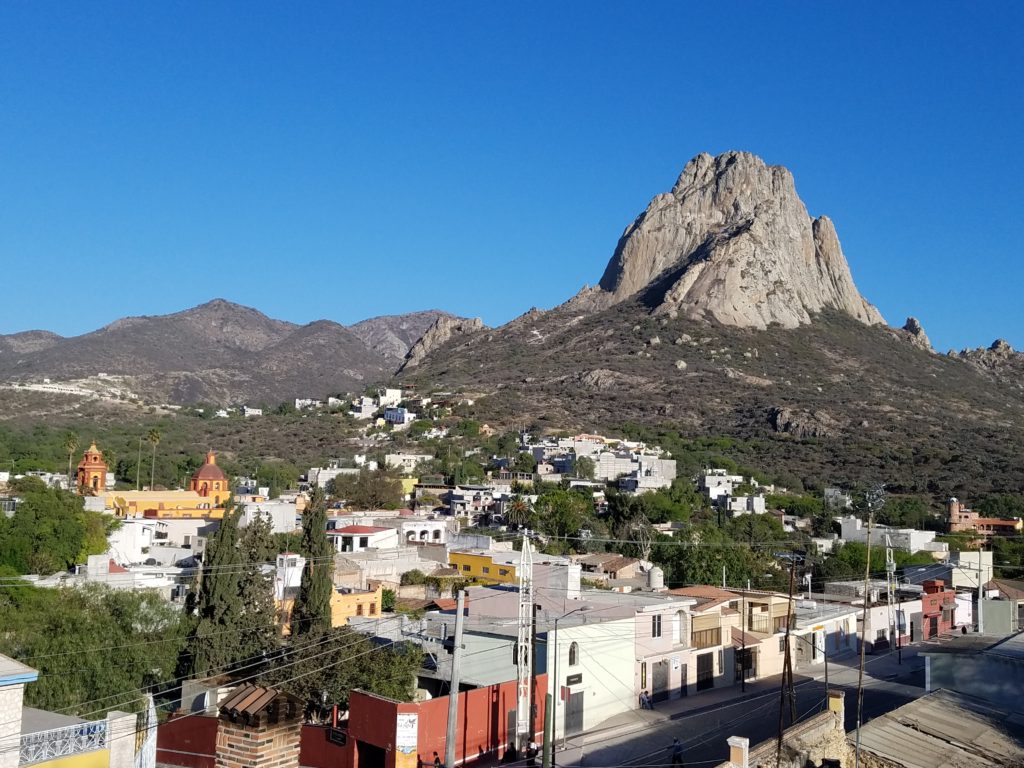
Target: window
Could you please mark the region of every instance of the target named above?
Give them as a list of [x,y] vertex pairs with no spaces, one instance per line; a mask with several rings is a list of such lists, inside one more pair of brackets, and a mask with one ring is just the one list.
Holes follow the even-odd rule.
[[787,626],[787,616],[781,616],[773,618],[773,634],[785,630]]
[[719,674],[724,673],[724,651],[720,649],[717,654],[717,662],[718,670]]
[[886,629],[879,629],[876,633],[876,640],[882,640],[886,639]]
[[641,674],[641,682],[640,684],[641,690],[646,690],[647,686],[647,663],[642,661],[640,670]]
[[360,537],[359,542],[359,547],[364,548],[368,547],[368,537]]
[[652,626],[651,633],[653,638],[660,638],[662,634],[662,615],[654,615],[652,618]]
[[488,566],[484,566],[483,569],[482,568],[484,574],[488,574],[490,573],[490,569]]
[[696,648],[703,648],[715,646],[721,644],[721,629],[717,627],[716,628],[703,630],[695,630],[692,634],[692,645]]
[[499,575],[503,576],[507,576],[509,573],[508,569],[502,568],[500,569],[499,570]]
[[779,653],[784,653],[786,645],[786,639],[784,635],[778,638],[779,648]]
[[377,614],[377,609],[375,601],[370,603],[369,612],[369,616],[373,616]]
[[462,571],[467,572],[471,570],[471,566],[467,564],[466,564],[462,566]]
[[569,648],[569,659],[568,663],[570,667],[579,665],[579,648],[577,642],[572,642]]
[[363,614],[363,604],[359,603],[356,608],[356,615],[358,616],[362,616]]

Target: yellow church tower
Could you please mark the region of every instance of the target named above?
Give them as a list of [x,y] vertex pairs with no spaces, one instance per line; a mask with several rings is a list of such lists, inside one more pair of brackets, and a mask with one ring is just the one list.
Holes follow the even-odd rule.
[[97,447],[94,440],[86,451],[82,460],[78,465],[76,475],[76,487],[81,495],[97,495],[106,491],[106,480],[108,468],[102,457],[102,453]]

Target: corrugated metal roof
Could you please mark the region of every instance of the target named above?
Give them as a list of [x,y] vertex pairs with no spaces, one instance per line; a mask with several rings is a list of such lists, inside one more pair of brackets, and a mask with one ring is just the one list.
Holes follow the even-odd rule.
[[952,768],[962,766],[1008,766],[1024,758],[1024,726],[1006,718],[1005,713],[982,700],[942,690],[916,700],[870,722],[862,727],[860,741],[862,749],[908,768]]

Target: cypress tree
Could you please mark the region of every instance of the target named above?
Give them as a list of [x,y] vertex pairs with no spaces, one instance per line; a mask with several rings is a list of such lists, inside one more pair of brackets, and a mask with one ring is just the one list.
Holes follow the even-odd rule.
[[192,629],[183,652],[179,669],[183,676],[204,676],[224,669],[239,658],[239,636],[233,631],[242,612],[242,601],[240,596],[241,556],[238,546],[239,536],[238,513],[230,507],[226,511],[220,528],[210,540],[206,553],[206,559],[200,575]]
[[250,523],[241,533],[238,546],[243,564],[238,583],[239,594],[242,604],[242,612],[236,622],[239,644],[235,661],[256,657],[273,649],[278,643],[273,579],[274,569],[268,563],[273,562],[276,554],[271,523],[260,515]]
[[302,575],[299,593],[295,602],[291,626],[293,637],[330,630],[331,626],[330,600],[333,589],[333,550],[326,534],[326,498],[322,489],[315,487],[311,494],[310,502],[303,514],[302,549],[308,559]]

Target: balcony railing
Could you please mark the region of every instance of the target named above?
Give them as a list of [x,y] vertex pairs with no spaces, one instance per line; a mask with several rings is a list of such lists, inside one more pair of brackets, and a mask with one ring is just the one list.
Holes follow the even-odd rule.
[[104,749],[107,745],[107,721],[94,721],[51,730],[21,735],[19,765],[28,765],[95,750]]

